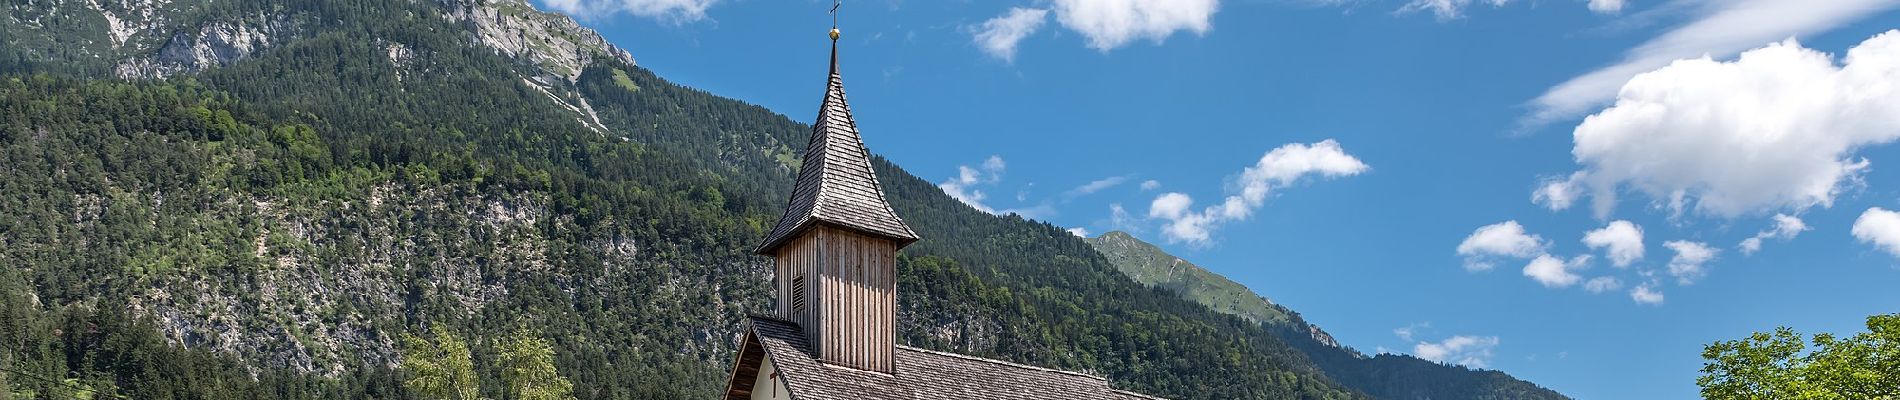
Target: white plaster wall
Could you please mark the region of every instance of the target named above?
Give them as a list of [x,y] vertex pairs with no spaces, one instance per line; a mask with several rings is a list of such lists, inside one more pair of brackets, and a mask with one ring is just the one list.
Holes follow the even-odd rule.
[[777,372],[768,353],[761,361],[762,365],[755,380],[751,394],[751,400],[791,400],[790,392],[782,385],[783,379],[773,379]]

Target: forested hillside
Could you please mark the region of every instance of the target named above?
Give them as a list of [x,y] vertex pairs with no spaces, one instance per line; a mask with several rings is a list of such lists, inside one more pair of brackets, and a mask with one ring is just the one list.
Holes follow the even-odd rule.
[[[50,399],[82,392],[138,398],[411,398],[399,366],[405,335],[427,335],[433,325],[467,338],[483,396],[504,397],[498,340],[525,328],[553,343],[554,362],[580,399],[709,398],[723,386],[740,320],[770,304],[767,261],[749,253],[781,208],[809,127],[765,109],[665,82],[563,17],[536,12],[520,0],[332,1],[263,0],[143,2],[37,0],[10,4],[0,31],[0,210],[0,392]],[[1086,243],[1048,224],[978,213],[880,158],[876,165],[898,211],[925,237],[900,259],[902,343],[1105,375],[1124,388],[1177,398],[1363,398],[1334,381],[1309,356],[1258,326],[1127,279]],[[822,77],[813,76],[814,103]]]
[[1086,240],[1103,254],[1115,267],[1138,282],[1204,305],[1215,311],[1234,315],[1259,324],[1259,328],[1270,332],[1304,353],[1333,379],[1350,388],[1381,399],[1564,399],[1563,395],[1497,371],[1475,370],[1461,366],[1441,364],[1407,355],[1389,354],[1366,355],[1351,348],[1342,346],[1329,334],[1305,320],[1299,313],[1270,301],[1232,280],[1168,253],[1127,233],[1115,231]]

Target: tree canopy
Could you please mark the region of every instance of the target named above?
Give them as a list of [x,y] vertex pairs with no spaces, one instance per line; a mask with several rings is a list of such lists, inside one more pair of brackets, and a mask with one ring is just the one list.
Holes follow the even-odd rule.
[[1790,328],[1782,327],[1772,332],[1758,332],[1742,339],[1716,342],[1706,346],[1702,355],[1707,361],[1697,382],[1704,397],[1710,399],[1887,400],[1900,399],[1900,314],[1868,316],[1866,324],[1868,330],[1843,339],[1828,333],[1815,334],[1807,340]]

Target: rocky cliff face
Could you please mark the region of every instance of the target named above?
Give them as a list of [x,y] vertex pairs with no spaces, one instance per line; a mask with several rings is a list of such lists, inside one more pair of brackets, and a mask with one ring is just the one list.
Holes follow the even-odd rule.
[[[113,62],[113,71],[122,78],[162,78],[230,64],[310,33],[312,22],[274,5],[183,0],[34,0],[15,3],[7,10],[9,22],[26,29],[17,33],[27,36],[39,36],[45,52],[64,51],[82,52]],[[633,56],[565,15],[538,11],[525,0],[433,0],[442,10],[441,16],[468,28],[470,40],[529,66],[526,77],[539,87],[552,89],[575,82],[585,67],[603,59],[634,66]],[[205,11],[216,6],[244,11],[229,13]]]
[[465,23],[473,28],[476,40],[502,54],[540,67],[542,73],[533,78],[542,84],[551,85],[557,79],[571,83],[577,80],[582,69],[600,59],[611,59],[627,65],[635,65],[634,60],[630,53],[608,42],[595,31],[583,27],[565,15],[538,11],[524,0],[440,0],[447,17]]

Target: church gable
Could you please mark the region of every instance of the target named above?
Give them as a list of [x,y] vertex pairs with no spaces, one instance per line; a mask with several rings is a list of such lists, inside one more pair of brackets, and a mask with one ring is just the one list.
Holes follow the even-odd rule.
[[[903,346],[896,347],[896,371],[888,374],[826,364],[812,357],[801,329],[793,322],[765,316],[750,317],[744,351],[762,350],[757,360],[768,360],[792,400],[918,399],[996,399],[1000,400],[1063,399],[1147,400],[1159,398],[1113,389],[1105,378],[1090,375]],[[728,400],[757,398],[764,389],[749,381],[745,392],[728,389]],[[735,388],[743,379],[757,381],[756,375],[735,374],[732,383]],[[762,367],[755,366],[741,370],[763,371]],[[741,363],[755,358],[741,355]]]

